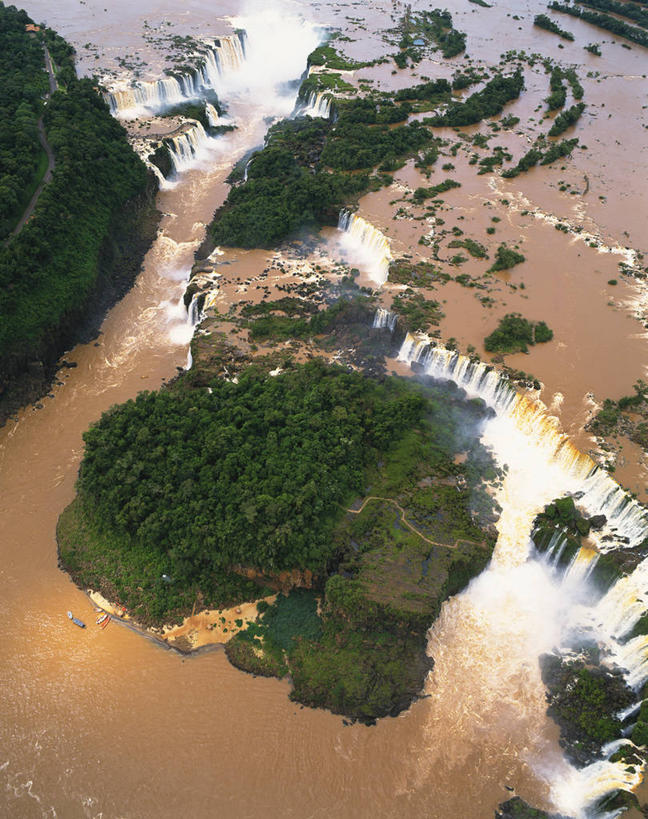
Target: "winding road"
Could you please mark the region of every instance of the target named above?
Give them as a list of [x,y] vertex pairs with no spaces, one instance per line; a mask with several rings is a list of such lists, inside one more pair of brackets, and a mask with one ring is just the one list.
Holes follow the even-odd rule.
[[356,515],[360,514],[368,503],[375,500],[382,501],[393,504],[399,511],[401,515],[401,521],[415,534],[430,545],[448,548],[456,548],[462,543],[484,547],[484,543],[478,543],[464,539],[458,539],[452,544],[436,542],[428,538],[415,528],[406,518],[405,511],[395,499],[376,496],[368,496],[363,502],[359,509],[356,510],[349,508],[344,511]]
[[[39,140],[47,155],[48,161],[48,165],[44,175],[34,193],[29,203],[20,220],[10,235],[14,236],[18,234],[33,212],[44,187],[51,180],[53,171],[55,166],[55,160],[53,152],[47,140],[43,122],[43,115],[38,121]],[[45,105],[50,97],[58,88],[58,86],[54,72],[50,55],[47,47],[43,44],[45,58],[45,62],[49,77],[49,90],[45,97]]]

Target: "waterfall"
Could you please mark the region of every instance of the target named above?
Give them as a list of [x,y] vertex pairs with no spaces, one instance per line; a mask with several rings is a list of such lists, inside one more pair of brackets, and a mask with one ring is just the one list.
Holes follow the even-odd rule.
[[380,286],[387,280],[390,264],[393,258],[391,254],[390,243],[386,236],[368,221],[358,215],[342,209],[339,216],[338,229],[344,234],[341,243],[353,261],[364,267],[369,276]]
[[175,173],[180,173],[188,169],[202,158],[211,141],[200,122],[191,120],[189,128],[178,135],[169,138],[169,151]]
[[200,306],[200,293],[193,296],[187,312],[190,325],[194,327],[202,320],[203,316]]
[[167,108],[198,98],[207,90],[217,91],[223,76],[240,69],[245,59],[244,34],[235,35],[204,41],[205,52],[195,56],[201,57],[202,65],[188,73],[182,73],[149,82],[135,82],[128,85],[117,86],[105,92],[104,97],[114,115],[127,119],[139,116],[155,114]]
[[383,308],[378,308],[374,316],[372,327],[374,329],[381,329],[388,328],[393,334],[397,321],[397,314],[394,313]]
[[[528,674],[529,706],[537,719],[544,709],[543,685],[537,669],[538,655],[569,644],[568,634],[574,629],[589,629],[600,644],[602,661],[621,670],[628,685],[638,690],[648,678],[648,636],[639,635],[622,643],[641,616],[648,612],[648,558],[612,585],[602,597],[594,593],[588,579],[602,553],[632,548],[648,537],[648,517],[645,509],[628,495],[586,455],[576,449],[541,403],[517,393],[506,377],[490,366],[408,334],[399,352],[400,361],[417,362],[424,373],[437,379],[453,381],[472,398],[480,398],[497,413],[483,425],[482,442],[491,449],[500,465],[509,467],[495,496],[502,510],[497,524],[498,538],[490,566],[460,595],[443,605],[450,607],[431,628],[429,653],[437,660],[433,674],[438,707],[446,708],[456,688],[451,662],[443,665],[443,648],[453,623],[469,617],[475,633],[462,637],[468,644],[467,656],[483,653],[487,670],[476,670],[471,681],[464,666],[461,677],[485,697],[490,656],[499,656],[497,696],[504,702],[521,700],[520,674]],[[642,770],[605,760],[577,769],[565,762],[555,774],[550,796],[560,813],[584,819],[604,796],[618,789],[632,789],[642,780]],[[531,529],[536,516],[550,500],[569,494],[577,497],[578,504],[590,515],[604,515],[607,523],[589,536],[597,548],[581,547],[562,576],[557,578],[555,570],[565,545],[565,534],[559,530],[552,535],[546,553],[537,560],[531,545]],[[438,693],[446,676],[451,682]],[[492,611],[493,606],[502,608],[501,616]]]
[[217,127],[220,123],[220,117],[217,110],[213,105],[206,101],[205,106],[205,110],[207,118],[209,124],[212,128]]
[[202,87],[216,90],[223,75],[240,69],[245,59],[245,33],[240,31],[237,35],[218,38],[212,41],[204,41],[210,46],[204,56],[204,63],[200,71],[200,80]]
[[297,112],[299,116],[306,116],[317,117],[327,119],[331,119],[333,98],[330,93],[324,91],[314,92],[310,92],[304,105],[299,108]]
[[592,764],[580,770],[573,769],[571,775],[560,779],[554,783],[551,789],[551,796],[555,804],[560,805],[560,809],[568,815],[580,818],[587,814],[585,812],[608,794],[617,790],[631,790],[641,782],[642,777],[640,771],[621,763],[612,763],[608,761],[601,761]]

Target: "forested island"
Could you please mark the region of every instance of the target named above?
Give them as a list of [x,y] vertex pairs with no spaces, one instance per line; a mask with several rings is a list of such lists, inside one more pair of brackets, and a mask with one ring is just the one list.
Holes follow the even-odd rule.
[[[125,129],[113,118],[90,78],[77,79],[73,49],[52,30],[37,27],[25,12],[0,4],[0,267],[0,420],[43,393],[52,377],[61,354],[74,342],[95,332],[105,311],[133,284],[145,252],[156,233],[158,216],[154,203],[157,183],[128,143]],[[15,232],[23,214],[47,167],[47,154],[38,137],[41,126],[45,145],[51,152],[54,164],[51,180],[43,188],[31,217]],[[54,91],[46,98],[49,86],[46,56],[51,57]]]
[[[325,362],[326,335],[359,317],[339,308],[336,320],[319,337],[323,355],[305,364],[287,361],[281,375],[271,375],[264,357],[241,363],[234,383],[220,376],[229,348],[198,355],[191,370],[159,393],[147,393],[109,412],[86,435],[86,454],[80,472],[77,498],[59,520],[58,535],[61,563],[83,588],[90,587],[123,604],[141,624],[158,626],[189,613],[197,600],[202,607],[231,606],[281,591],[273,606],[259,605],[259,621],[239,630],[227,644],[227,656],[238,667],[256,674],[292,677],[295,700],[366,721],[402,710],[418,695],[429,667],[425,635],[444,601],[487,565],[494,541],[491,504],[484,494],[481,512],[474,507],[474,492],[497,473],[478,441],[477,428],[486,411],[481,402],[467,402],[458,391],[391,377],[374,378]],[[280,580],[285,576],[299,579],[291,592]],[[363,312],[370,327],[372,311]]]

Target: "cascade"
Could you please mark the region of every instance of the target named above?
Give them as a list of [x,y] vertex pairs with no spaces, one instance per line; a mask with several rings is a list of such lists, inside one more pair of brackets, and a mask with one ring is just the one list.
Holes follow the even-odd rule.
[[200,71],[200,80],[202,87],[216,90],[223,75],[240,69],[245,59],[245,33],[241,31],[237,35],[218,38],[212,41],[205,41],[209,47],[204,55],[204,63]]
[[175,173],[184,172],[202,158],[211,141],[200,122],[191,120],[189,128],[182,133],[169,139],[169,151]]
[[199,293],[193,297],[188,309],[187,312],[190,325],[194,327],[203,319],[203,315],[199,305],[200,295]]
[[397,314],[383,308],[378,308],[374,316],[372,327],[374,329],[381,329],[388,328],[392,334],[397,322]]
[[349,253],[353,260],[364,267],[371,278],[380,286],[387,280],[390,264],[393,258],[391,254],[390,243],[386,236],[373,225],[363,218],[346,210],[342,210],[339,215],[338,230],[343,232],[342,245]]
[[244,32],[239,34],[205,42],[205,52],[199,55],[203,65],[189,73],[183,73],[148,82],[136,82],[109,90],[103,95],[114,115],[127,119],[159,112],[166,108],[198,98],[206,90],[218,90],[222,76],[240,69],[245,59]]
[[330,93],[322,91],[316,92],[310,92],[304,105],[298,109],[298,115],[316,117],[327,119],[331,119],[333,98]]
[[215,107],[211,103],[207,102],[205,104],[205,110],[208,122],[211,127],[217,127],[220,123],[220,117]]
[[[477,608],[480,621],[490,609],[490,596],[499,596],[505,609],[508,644],[523,634],[522,644],[528,647],[516,659],[520,669],[537,664],[539,653],[567,644],[560,641],[573,627],[593,629],[606,663],[620,667],[628,684],[637,690],[648,678],[648,636],[640,635],[621,643],[641,616],[648,611],[648,558],[641,562],[632,573],[618,580],[599,600],[587,583],[601,552],[634,547],[648,537],[648,519],[645,509],[628,495],[587,456],[576,449],[541,403],[517,392],[505,377],[490,365],[470,359],[454,351],[432,345],[427,338],[408,334],[399,351],[399,361],[416,362],[427,375],[442,380],[452,380],[472,398],[480,398],[497,412],[495,417],[485,422],[481,441],[492,450],[497,462],[508,469],[495,497],[502,510],[497,524],[498,538],[490,566],[452,604],[466,612]],[[554,778],[550,796],[559,812],[581,819],[590,816],[601,798],[618,789],[631,790],[642,780],[642,769],[630,769],[622,762],[598,761],[580,770],[565,764]],[[565,543],[564,532],[554,532],[544,555],[538,557],[531,547],[531,529],[536,515],[552,500],[566,494],[576,495],[579,505],[590,515],[605,515],[605,526],[590,536],[598,548],[580,548],[560,580],[554,577]],[[526,566],[530,572],[534,566],[546,573],[536,578],[519,600],[512,594],[503,599],[504,591]],[[499,638],[489,630],[474,637],[477,644],[488,643]],[[434,657],[442,638],[435,635],[436,623],[430,637]],[[506,673],[502,670],[499,694],[505,698]],[[544,634],[544,646],[538,634],[539,623]],[[455,607],[453,619],[462,616]],[[532,611],[539,620],[529,618]]]

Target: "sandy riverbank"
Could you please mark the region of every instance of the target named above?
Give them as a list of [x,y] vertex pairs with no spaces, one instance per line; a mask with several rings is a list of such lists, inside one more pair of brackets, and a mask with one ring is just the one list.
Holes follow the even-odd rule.
[[225,644],[241,630],[246,628],[249,623],[255,621],[258,615],[258,604],[263,600],[269,604],[275,602],[276,594],[227,609],[206,609],[186,617],[180,625],[167,625],[161,628],[147,628],[133,620],[125,608],[108,600],[98,592],[88,589],[87,594],[94,605],[119,620],[178,651],[186,653],[211,645]]

